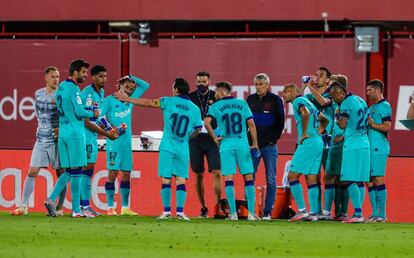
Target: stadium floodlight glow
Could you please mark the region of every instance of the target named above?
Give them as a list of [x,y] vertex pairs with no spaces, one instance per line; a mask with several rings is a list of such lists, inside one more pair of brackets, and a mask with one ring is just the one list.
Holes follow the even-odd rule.
[[139,34],[138,41],[140,44],[145,45],[149,43],[149,35],[151,31],[150,24],[147,22],[142,22],[138,23],[138,30]]
[[112,22],[109,22],[108,24],[111,29],[111,31],[120,32],[128,32],[135,31],[137,30],[137,26],[136,23],[128,21],[116,21]]
[[358,52],[370,52],[374,53],[379,51],[379,28],[377,27],[355,27],[355,51]]

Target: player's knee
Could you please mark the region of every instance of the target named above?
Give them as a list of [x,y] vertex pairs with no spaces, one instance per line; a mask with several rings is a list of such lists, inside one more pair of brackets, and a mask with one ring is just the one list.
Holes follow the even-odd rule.
[[30,169],[29,167],[28,176],[31,177],[36,177],[38,174],[40,170],[40,168],[35,168],[31,167]]
[[248,174],[244,176],[245,181],[252,181],[254,177],[253,178],[253,173],[249,174]]
[[374,177],[373,180],[374,185],[377,186],[384,184],[384,182],[383,177]]
[[128,172],[123,172],[122,175],[122,181],[129,181],[130,179],[130,173]]
[[291,182],[295,181],[299,179],[299,174],[290,172],[288,175],[288,181]]

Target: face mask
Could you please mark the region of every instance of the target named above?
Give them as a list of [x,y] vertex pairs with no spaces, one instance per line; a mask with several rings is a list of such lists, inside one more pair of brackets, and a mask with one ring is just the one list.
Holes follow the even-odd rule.
[[207,92],[208,90],[208,86],[201,85],[197,85],[197,90],[201,93],[203,94]]

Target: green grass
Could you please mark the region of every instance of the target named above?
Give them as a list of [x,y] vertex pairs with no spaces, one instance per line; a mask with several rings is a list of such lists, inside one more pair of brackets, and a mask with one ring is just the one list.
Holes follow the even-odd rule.
[[173,221],[158,221],[151,217],[101,217],[93,219],[72,219],[68,217],[50,218],[38,213],[32,213],[28,216],[12,217],[3,212],[0,215],[0,257],[160,257],[210,257],[319,257],[323,256],[334,257],[395,257],[412,256],[414,252],[414,224],[370,224],[348,225],[336,222],[313,222],[291,223],[285,221],[257,222],[253,223],[245,221],[232,222],[209,219],[205,220],[194,219],[189,222]]

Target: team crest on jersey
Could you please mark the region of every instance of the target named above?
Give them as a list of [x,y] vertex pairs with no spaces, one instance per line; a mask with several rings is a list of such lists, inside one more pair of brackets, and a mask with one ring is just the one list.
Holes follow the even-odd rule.
[[92,99],[91,98],[87,98],[86,101],[86,105],[88,106],[92,106]]

